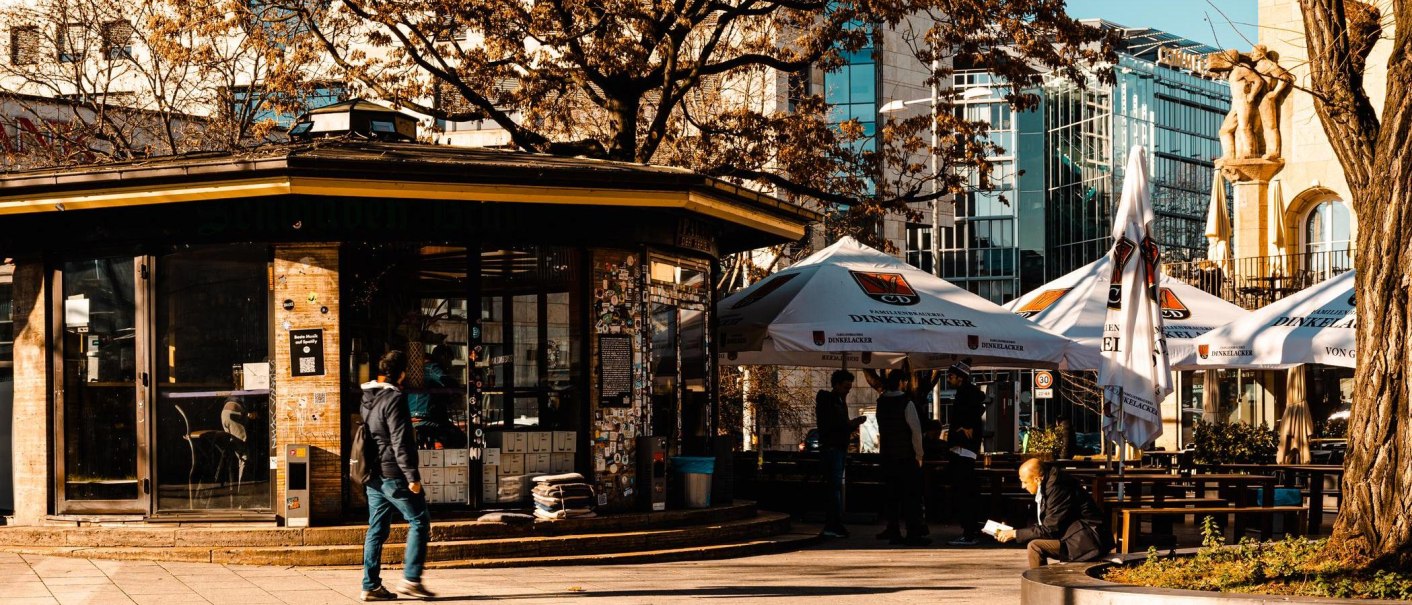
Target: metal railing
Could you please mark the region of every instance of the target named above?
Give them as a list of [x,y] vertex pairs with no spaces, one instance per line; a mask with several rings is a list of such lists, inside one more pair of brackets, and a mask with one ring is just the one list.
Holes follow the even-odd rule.
[[1242,307],[1252,309],[1263,306],[1352,269],[1354,260],[1354,249],[1314,251],[1275,256],[1233,258],[1230,274],[1208,260],[1163,264],[1164,273]]

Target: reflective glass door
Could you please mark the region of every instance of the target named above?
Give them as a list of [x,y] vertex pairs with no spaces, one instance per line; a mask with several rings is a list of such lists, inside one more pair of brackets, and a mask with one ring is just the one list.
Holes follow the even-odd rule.
[[59,512],[143,513],[147,507],[146,436],[147,426],[145,347],[138,336],[146,325],[137,314],[141,266],[131,256],[64,262],[56,278],[56,319],[62,339],[59,353],[62,381],[55,398],[62,409],[56,473],[58,480]]

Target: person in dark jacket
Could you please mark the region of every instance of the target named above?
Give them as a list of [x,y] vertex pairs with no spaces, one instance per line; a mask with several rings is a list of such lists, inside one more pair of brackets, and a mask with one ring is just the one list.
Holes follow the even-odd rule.
[[[884,382],[884,391],[877,401],[877,416],[881,456],[885,485],[885,516],[888,527],[876,537],[889,540],[893,544],[904,544],[910,546],[924,546],[931,543],[922,513],[923,476],[922,469],[923,458],[921,425],[916,407],[911,399],[900,389],[906,372],[894,370],[886,375]],[[907,534],[902,535],[899,525],[905,519]]]
[[980,502],[979,481],[975,469],[976,461],[981,450],[981,444],[986,396],[972,381],[969,360],[964,360],[952,365],[947,372],[948,385],[956,392],[950,416],[947,461],[950,489],[949,495],[963,532],[961,536],[947,543],[952,546],[973,546],[979,544],[982,524],[977,506]]
[[1046,558],[1062,561],[1092,561],[1109,552],[1113,546],[1111,529],[1100,507],[1076,480],[1052,468],[1046,469],[1038,459],[1030,459],[1020,466],[1019,473],[1022,485],[1026,491],[1036,495],[1038,523],[1032,527],[1016,530],[1001,530],[996,537],[1001,543],[1013,541],[1028,543],[1029,568],[1037,568],[1046,564]]
[[836,370],[831,377],[831,391],[821,390],[817,392],[815,413],[819,434],[820,457],[826,476],[828,497],[825,526],[820,534],[825,537],[847,537],[849,533],[843,522],[843,491],[845,476],[846,456],[852,432],[867,419],[863,417],[849,418],[846,399],[855,381],[853,374],[846,370]]
[[390,533],[391,514],[394,509],[409,523],[404,560],[404,578],[396,587],[397,592],[417,598],[429,598],[435,596],[422,585],[421,578],[430,529],[429,515],[419,473],[418,451],[406,398],[400,388],[406,369],[406,358],[404,352],[393,350],[383,355],[378,362],[379,374],[376,380],[362,385],[361,413],[377,453],[378,464],[371,465],[373,477],[365,487],[369,511],[369,527],[366,533],[364,551],[364,576],[361,597],[363,601],[395,600],[397,596],[382,586],[380,575],[382,549]]

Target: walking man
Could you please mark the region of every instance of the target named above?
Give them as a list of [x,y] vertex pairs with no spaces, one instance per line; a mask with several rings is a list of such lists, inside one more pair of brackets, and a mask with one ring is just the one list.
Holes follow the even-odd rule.
[[428,511],[418,470],[418,453],[406,398],[400,388],[406,369],[406,355],[393,349],[379,359],[377,380],[362,385],[361,413],[377,452],[376,463],[371,464],[372,482],[365,486],[369,510],[369,526],[366,534],[364,554],[364,575],[361,596],[362,601],[395,600],[397,596],[382,586],[380,575],[382,550],[390,532],[391,514],[394,508],[409,523],[404,560],[404,578],[395,587],[398,593],[417,598],[435,597],[422,585],[421,576],[426,553],[430,524]]
[[975,470],[976,460],[981,449],[985,395],[972,382],[969,361],[960,361],[950,367],[947,374],[948,385],[956,391],[948,437],[949,450],[947,456],[951,491],[949,495],[957,514],[963,535],[947,543],[952,546],[972,546],[978,544],[982,525],[977,505],[980,499],[978,479]]
[[849,419],[846,399],[854,384],[854,375],[846,370],[837,370],[831,375],[831,391],[819,390],[816,396],[816,418],[819,434],[819,445],[822,463],[826,474],[828,499],[825,525],[820,535],[826,537],[848,538],[849,533],[843,522],[844,506],[843,496],[847,450],[852,432],[867,420],[864,416]]
[[[885,512],[888,527],[876,537],[889,540],[891,544],[902,544],[910,546],[924,546],[930,544],[929,531],[922,518],[922,466],[923,458],[921,426],[915,405],[901,389],[905,372],[893,369],[883,380],[884,392],[877,402],[877,417],[879,428],[880,447],[886,491]],[[906,536],[901,533],[900,524],[904,520],[906,524]]]

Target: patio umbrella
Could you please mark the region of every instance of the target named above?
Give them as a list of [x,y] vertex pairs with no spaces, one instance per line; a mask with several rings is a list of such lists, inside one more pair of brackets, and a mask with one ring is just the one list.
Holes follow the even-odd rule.
[[1045,330],[976,295],[850,238],[845,239],[717,303],[722,363],[733,365],[790,365],[828,367],[895,367],[908,358],[915,369],[944,367],[970,357],[973,366],[1008,367],[1061,367],[1073,342]]
[[1309,441],[1313,431],[1313,426],[1307,403],[1304,367],[1290,368],[1288,373],[1286,407],[1280,423],[1276,462],[1282,464],[1294,463],[1293,454],[1298,454],[1298,463],[1309,464],[1311,460]]
[[1231,252],[1231,239],[1232,231],[1228,213],[1224,181],[1220,170],[1215,170],[1205,232],[1205,236],[1208,240],[1207,259],[1223,272],[1224,276],[1230,277],[1234,271]]
[[1140,448],[1146,447],[1162,433],[1159,402],[1172,392],[1172,380],[1159,302],[1160,254],[1153,232],[1155,218],[1150,199],[1147,156],[1144,147],[1134,146],[1130,152],[1124,179],[1124,187],[1113,227],[1112,265],[1098,384],[1104,387],[1106,409],[1113,417],[1105,417],[1105,430],[1111,440],[1121,440]]
[[1270,269],[1272,274],[1288,275],[1288,270],[1285,246],[1286,225],[1284,219],[1284,212],[1281,181],[1277,179],[1268,184],[1268,226],[1270,231],[1269,254],[1272,258]]
[[1254,311],[1243,319],[1210,331],[1197,339],[1197,362],[1199,366],[1234,368],[1288,368],[1299,364],[1314,363],[1355,368],[1356,320],[1354,302],[1354,271],[1348,271]]
[[[1112,273],[1112,259],[1106,256],[1050,282],[1003,306],[1008,309],[1035,322],[1046,329],[1076,341],[1081,346],[1073,356],[1073,370],[1097,370],[1102,361],[1101,351],[1104,326],[1107,320],[1107,304]],[[1163,274],[1159,296],[1164,332],[1167,338],[1172,368],[1189,369],[1196,366],[1195,338],[1214,328],[1244,317],[1249,312],[1206,292]]]

